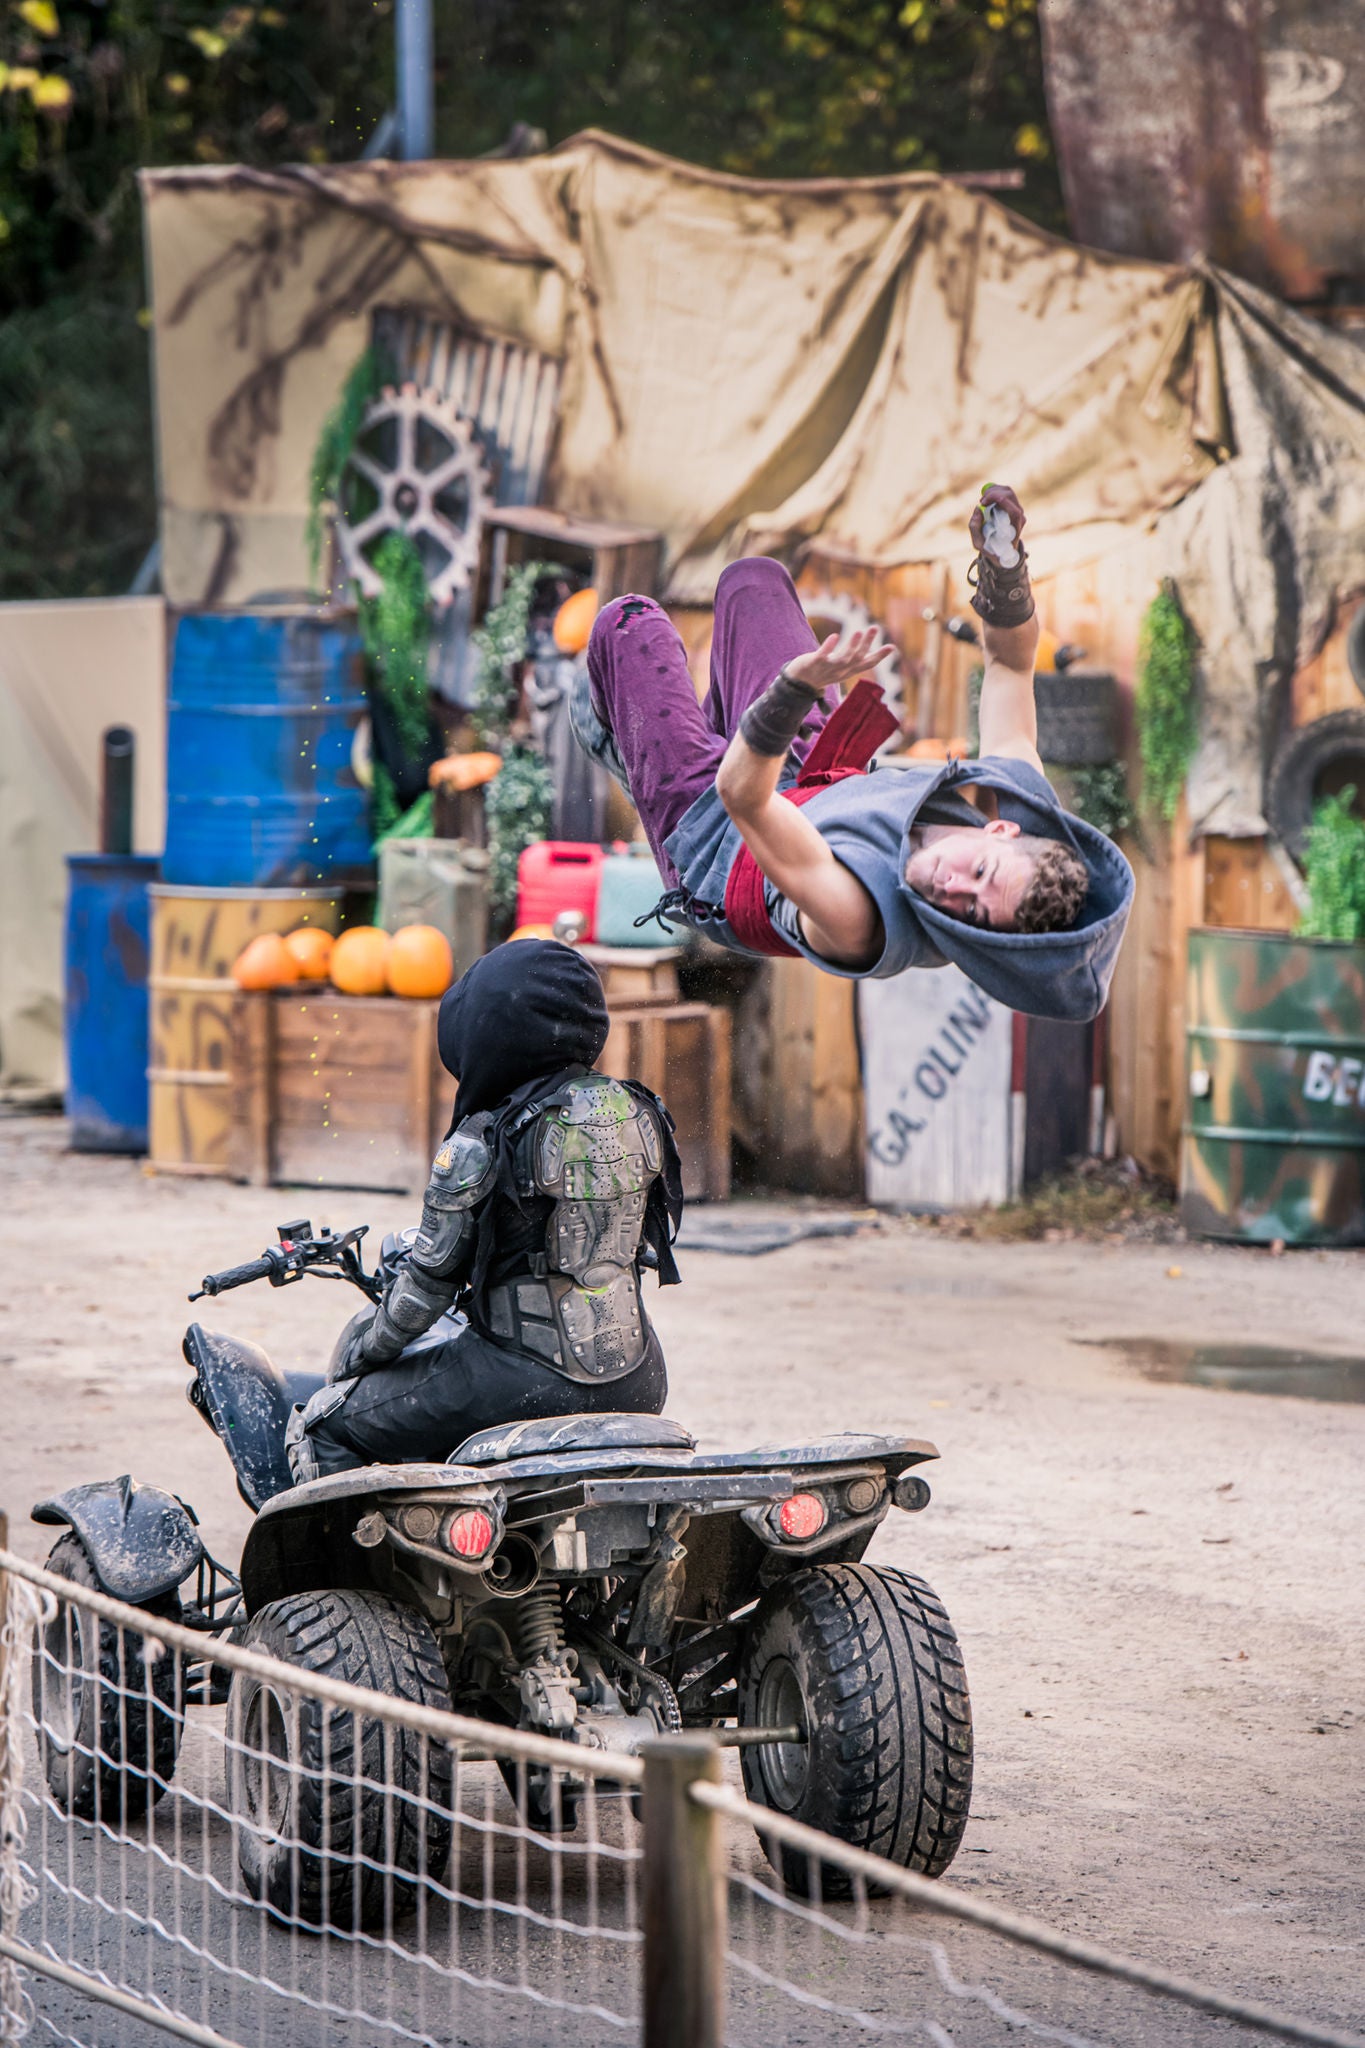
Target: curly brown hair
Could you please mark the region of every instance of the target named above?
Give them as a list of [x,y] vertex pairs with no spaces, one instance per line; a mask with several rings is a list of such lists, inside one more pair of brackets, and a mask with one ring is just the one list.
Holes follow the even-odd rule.
[[1089,883],[1085,864],[1071,849],[1056,842],[1027,836],[1016,843],[1036,852],[1033,875],[1020,902],[1011,928],[1016,932],[1035,933],[1068,930],[1075,924],[1087,895]]

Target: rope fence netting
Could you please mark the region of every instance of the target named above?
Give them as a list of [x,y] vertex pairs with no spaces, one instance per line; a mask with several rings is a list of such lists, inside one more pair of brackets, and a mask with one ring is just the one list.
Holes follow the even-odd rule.
[[[101,2048],[150,2048],[170,2037],[233,2048],[546,2048],[581,2043],[675,2042],[649,2004],[645,1944],[670,1938],[645,1913],[651,1858],[678,1850],[641,1824],[641,1792],[650,1764],[354,1688],[132,1608],[0,1552],[0,2040]],[[708,1855],[720,1858],[726,1905],[716,1932],[716,2025],[706,2040],[760,2048],[908,2039],[961,2048],[1035,2040],[1098,2048],[1290,2039],[1363,2048],[1351,2036],[1233,2008],[1116,1958],[847,1848],[745,1800],[732,1774],[723,1782],[690,1782],[685,1795],[709,1818]]]

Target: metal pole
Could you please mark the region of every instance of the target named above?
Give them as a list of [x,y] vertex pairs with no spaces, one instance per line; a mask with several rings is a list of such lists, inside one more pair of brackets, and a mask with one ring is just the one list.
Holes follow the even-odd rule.
[[644,2048],[720,2048],[724,2037],[727,1899],[720,1817],[689,1798],[689,1787],[695,1780],[721,1782],[720,1750],[708,1738],[674,1737],[640,1745],[643,1780]]
[[433,34],[431,0],[397,0],[396,23],[396,89],[401,155],[405,160],[426,160],[432,155],[434,136]]
[[131,855],[133,848],[133,829],[135,733],[126,726],[116,725],[105,729],[102,738],[102,766],[99,828],[100,852],[112,855]]

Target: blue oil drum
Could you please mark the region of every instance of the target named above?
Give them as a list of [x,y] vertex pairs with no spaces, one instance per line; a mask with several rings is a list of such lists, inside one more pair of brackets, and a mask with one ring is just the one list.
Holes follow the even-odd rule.
[[275,888],[370,878],[373,871],[368,797],[351,766],[356,729],[366,712],[361,643],[353,631],[312,614],[203,613],[183,616],[176,629],[169,690],[167,756],[168,798],[163,880],[175,886]]
[[152,856],[91,854],[68,856],[68,894],[65,940],[65,1028],[68,1075],[66,1101],[74,1151],[142,1153],[147,1149],[148,1103],[148,1017],[149,885],[157,880],[160,863]]

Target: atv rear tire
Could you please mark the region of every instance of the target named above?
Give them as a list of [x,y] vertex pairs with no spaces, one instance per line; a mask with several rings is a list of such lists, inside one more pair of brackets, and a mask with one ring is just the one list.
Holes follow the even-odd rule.
[[[232,1678],[228,1704],[229,1804],[239,1828],[239,1865],[249,1894],[286,1920],[350,1927],[383,1927],[414,1903],[419,1882],[442,1875],[451,1848],[452,1755],[445,1744],[399,1725],[361,1715],[239,1671]],[[265,1606],[250,1620],[243,1646],[339,1681],[447,1712],[451,1697],[437,1643],[425,1619],[410,1607],[363,1591],[333,1591],[292,1596]]]
[[[745,1747],[741,1758],[748,1797],[852,1845],[933,1877],[946,1870],[959,1846],[968,1815],[972,1770],[972,1731],[968,1689],[957,1639],[943,1605],[923,1581],[902,1572],[859,1565],[825,1565],[800,1570],[764,1597],[747,1633],[739,1676],[739,1717],[742,1726],[801,1726],[805,1742]],[[805,1854],[764,1839],[765,1850],[789,1888],[804,1895],[811,1889],[811,1861]],[[819,1886],[825,1897],[849,1897],[851,1880],[834,1865],[820,1865]]]
[[[47,1784],[58,1805],[78,1819],[104,1824],[117,1832],[140,1819],[166,1791],[174,1771],[183,1727],[183,1685],[177,1698],[179,1661],[172,1651],[130,1629],[124,1632],[75,1603],[58,1603],[52,1618],[41,1625],[33,1656],[32,1689],[38,1746]],[[101,1591],[99,1578],[80,1538],[70,1532],[59,1539],[47,1561],[48,1570],[78,1586]],[[158,1604],[163,1619],[179,1619],[177,1596]]]

